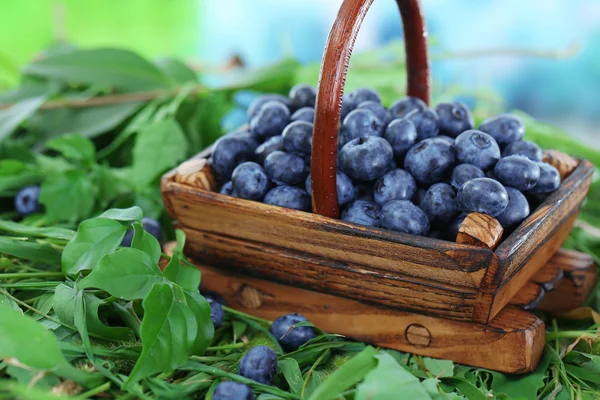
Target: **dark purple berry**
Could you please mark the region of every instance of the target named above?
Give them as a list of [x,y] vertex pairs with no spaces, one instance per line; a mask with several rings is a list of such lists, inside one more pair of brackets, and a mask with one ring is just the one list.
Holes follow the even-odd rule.
[[472,179],[478,178],[485,177],[485,173],[479,168],[471,164],[460,164],[455,167],[451,175],[450,181],[452,186],[457,190],[461,188],[464,183]]
[[506,189],[497,181],[487,178],[476,178],[465,183],[458,192],[457,198],[458,204],[463,211],[468,213],[473,212],[483,213],[495,217],[502,213],[506,208],[508,204],[508,195]]
[[385,174],[376,181],[374,188],[374,199],[376,203],[382,206],[392,200],[411,200],[415,194],[417,187],[415,180],[409,173],[401,169],[393,169]]
[[221,304],[217,302],[211,302],[209,301],[211,312],[210,314],[211,320],[214,326],[214,329],[218,329],[222,324],[224,319],[224,311]]
[[258,163],[263,164],[267,156],[273,152],[280,150],[284,150],[283,142],[283,138],[280,134],[267,139],[266,141],[256,148],[255,153],[255,158]]
[[292,122],[297,121],[303,121],[312,123],[314,122],[315,110],[313,107],[303,107],[298,110],[292,114],[291,119]]
[[352,102],[357,105],[367,101],[373,101],[381,103],[381,99],[379,94],[374,89],[366,88],[360,88],[349,94],[349,97]]
[[309,172],[308,166],[303,158],[298,155],[281,151],[275,151],[267,156],[264,163],[264,168],[270,179],[278,185],[297,185],[304,182]]
[[253,135],[258,138],[264,140],[272,136],[280,135],[289,122],[290,116],[288,108],[280,102],[276,101],[272,101],[264,104],[258,113],[250,122],[250,129]]
[[[355,189],[352,180],[345,174],[341,171],[338,170],[336,174],[336,183],[338,202],[341,207],[355,199]],[[313,194],[312,193],[312,188],[311,175],[309,174],[305,182],[305,188],[309,195]]]
[[415,179],[419,183],[423,185],[430,185],[434,183],[440,182],[449,176],[455,164],[454,150],[447,142],[433,138],[428,138],[414,145],[408,152],[405,159],[405,168]]
[[530,215],[530,207],[526,197],[517,189],[510,187],[505,187],[509,199],[507,208],[502,213],[496,217],[505,230],[511,230],[515,228]]
[[389,112],[386,107],[379,102],[375,101],[366,101],[361,103],[357,107],[357,109],[365,109],[371,111],[382,123],[384,127],[391,121],[391,117]]
[[417,141],[437,136],[439,133],[439,120],[437,115],[435,111],[431,109],[424,109],[426,110],[419,111],[415,110],[407,115],[406,118],[413,122],[416,128],[417,132]]
[[289,94],[291,105],[294,110],[297,110],[304,107],[314,107],[316,100],[316,90],[311,86],[304,84],[298,84],[291,89]]
[[542,161],[543,157],[543,153],[541,148],[537,144],[533,142],[524,140],[519,140],[521,141],[516,141],[509,144],[505,147],[502,153],[502,156],[505,157],[513,155],[520,155],[528,158],[533,161]]
[[413,111],[415,110],[422,111],[428,108],[426,104],[420,99],[415,97],[405,97],[394,102],[390,108],[390,114],[393,119],[399,118],[403,118]]
[[381,209],[379,205],[373,202],[365,200],[356,200],[346,206],[342,213],[341,218],[344,221],[356,224],[374,227],[378,227],[382,224],[380,220],[381,214]]
[[381,212],[382,227],[392,230],[422,236],[427,236],[430,228],[428,219],[425,213],[418,207],[409,201],[403,200],[394,200],[387,203],[382,207]]
[[286,151],[293,153],[304,155],[311,155],[312,144],[313,124],[309,122],[301,121],[297,121],[289,124],[283,131],[283,145]]
[[297,350],[301,346],[316,337],[313,328],[308,326],[294,327],[292,326],[294,325],[308,320],[302,315],[295,313],[291,313],[277,318],[271,325],[270,331],[285,351],[290,352]]
[[264,203],[278,206],[307,212],[311,210],[311,199],[309,194],[305,190],[295,186],[280,185],[270,190],[264,197]]
[[340,132],[342,136],[342,142],[345,144],[352,140],[362,137],[375,136],[382,136],[383,123],[377,118],[375,114],[369,110],[357,108],[349,113],[344,120]]
[[525,132],[525,126],[519,118],[513,115],[503,114],[483,121],[479,128],[479,130],[491,135],[502,148],[509,144],[523,139]]
[[219,192],[221,194],[232,196],[236,197],[233,192],[233,186],[231,181],[228,181],[222,186]]
[[230,381],[226,381],[218,384],[215,389],[212,396],[212,400],[253,400],[255,399],[251,390],[250,387],[242,383]]
[[394,154],[394,158],[398,160],[402,160],[408,151],[417,141],[417,131],[413,122],[407,119],[395,119],[389,123],[383,135],[383,137],[391,144]]
[[467,106],[459,102],[454,102],[450,103],[441,103],[437,105],[435,109],[439,118],[439,122],[440,134],[455,138],[464,131],[473,129],[474,123],[473,118]]
[[448,227],[446,234],[447,235],[447,239],[451,241],[456,241],[457,237],[460,227],[466,218],[468,214],[463,212],[457,217],[452,221]]
[[38,186],[27,186],[20,190],[15,197],[14,201],[14,205],[15,209],[21,216],[25,216],[30,215],[37,212],[41,212],[43,209],[42,205],[39,203],[40,187]]
[[459,209],[455,191],[451,185],[444,183],[438,183],[433,185],[427,190],[420,206],[427,216],[431,224],[441,227],[451,222],[456,217],[459,212]]
[[534,187],[540,178],[540,168],[536,163],[523,156],[514,155],[500,159],[494,169],[494,174],[497,180],[505,186],[509,186],[521,191],[525,191]]
[[474,165],[482,170],[486,170],[494,166],[500,158],[500,150],[494,138],[483,132],[475,130],[468,130],[459,135],[455,140],[454,148],[456,153],[456,157],[460,163],[466,163]]
[[226,136],[221,138],[216,142],[211,156],[211,160],[214,171],[222,182],[230,181],[232,173],[236,166],[251,159],[252,159],[255,150],[250,142],[242,137],[230,136]]
[[277,356],[273,350],[266,346],[256,346],[245,354],[240,361],[239,366],[239,375],[263,384],[271,385],[278,368]]
[[271,185],[267,174],[262,166],[254,162],[245,162],[236,167],[232,175],[232,187],[237,197],[250,200],[261,201],[265,195],[269,190]]
[[274,101],[278,101],[284,105],[289,108],[290,106],[290,102],[288,98],[282,95],[276,94],[268,94],[259,96],[253,101],[248,109],[247,114],[248,121],[250,121],[259,113],[261,109],[267,102]]
[[351,178],[356,180],[367,181],[376,179],[386,173],[393,160],[393,151],[390,145],[385,139],[375,136],[361,137],[348,142],[341,150],[340,155],[340,169]]
[[557,169],[551,165],[543,162],[536,162],[540,170],[540,177],[536,185],[532,188],[527,191],[527,194],[546,194],[550,193],[554,191],[559,187],[561,182],[561,178],[559,173]]

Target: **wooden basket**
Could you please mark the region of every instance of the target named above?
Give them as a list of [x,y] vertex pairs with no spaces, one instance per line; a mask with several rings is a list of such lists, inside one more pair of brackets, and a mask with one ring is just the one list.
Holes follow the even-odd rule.
[[[591,183],[593,168],[592,163],[555,152],[546,154],[547,160],[559,168],[565,180],[510,236],[497,246],[502,233],[481,225],[486,216],[471,214],[461,228],[461,244],[357,225],[339,220],[336,184],[337,139],[344,83],[352,47],[361,23],[373,0],[345,0],[331,31],[324,54],[317,97],[311,168],[314,213],[301,212],[219,194],[209,161],[210,147],[162,178],[163,199],[170,215],[187,234],[187,254],[197,262],[203,271],[203,285],[224,295],[228,302],[249,312],[273,318],[285,312],[302,312],[323,329],[394,348],[513,373],[530,371],[536,366],[544,345],[544,324],[521,307],[539,301],[546,287],[555,287],[565,271],[580,271],[587,279],[565,292],[582,300],[590,290],[595,278],[593,263],[584,254],[556,253],[568,236]],[[424,19],[418,0],[397,0],[402,15],[406,45],[408,81],[408,94],[429,103],[429,73]],[[560,301],[549,299],[547,309],[556,310]]]

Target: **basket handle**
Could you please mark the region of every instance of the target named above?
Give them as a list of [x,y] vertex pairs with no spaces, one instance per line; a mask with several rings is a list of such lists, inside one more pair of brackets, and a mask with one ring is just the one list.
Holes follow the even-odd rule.
[[[312,196],[313,212],[330,218],[339,218],[339,210],[336,186],[336,173],[338,138],[338,131],[340,126],[342,99],[348,66],[353,47],[362,22],[374,0],[344,0],[329,35],[323,56],[317,93],[311,164]],[[407,69],[407,95],[419,98],[428,104],[430,87],[429,74],[429,63],[427,49],[427,32],[420,0],[396,0],[402,17],[405,42]]]

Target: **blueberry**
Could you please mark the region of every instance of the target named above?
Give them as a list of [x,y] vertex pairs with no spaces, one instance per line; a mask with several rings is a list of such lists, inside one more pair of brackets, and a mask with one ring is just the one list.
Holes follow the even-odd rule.
[[382,122],[383,126],[387,126],[387,124],[391,121],[391,117],[389,112],[386,107],[379,102],[375,101],[366,101],[361,103],[357,107],[357,109],[365,109],[370,111]]
[[425,185],[430,185],[441,181],[447,178],[453,169],[455,162],[455,157],[453,148],[447,142],[433,138],[428,138],[414,145],[408,152],[405,159],[405,168],[415,179],[419,183]]
[[405,97],[394,102],[390,108],[390,111],[392,118],[402,118],[406,116],[411,112],[415,110],[422,111],[428,108],[426,104],[421,99],[414,97]]
[[276,101],[271,101],[264,104],[257,115],[250,120],[250,129],[254,136],[263,140],[272,136],[280,135],[289,122],[290,114],[288,108],[280,102]]
[[[342,171],[338,170],[336,174],[336,183],[338,202],[339,205],[342,206],[346,204],[355,199],[355,189],[352,180],[345,174]],[[305,182],[305,188],[309,195],[312,194],[311,174],[309,174]]]
[[432,225],[442,226],[451,222],[456,217],[459,212],[459,210],[455,191],[451,185],[444,183],[438,183],[431,186],[427,191],[420,206],[427,216]]
[[446,233],[448,240],[452,241],[456,241],[457,237],[460,227],[466,218],[468,214],[463,212],[457,217],[449,224],[448,229]]
[[540,177],[536,185],[532,188],[527,191],[527,194],[545,194],[550,193],[554,191],[559,187],[561,182],[561,178],[559,173],[557,169],[551,165],[543,162],[536,162],[540,170]]
[[356,224],[377,227],[381,226],[381,209],[379,205],[374,202],[363,200],[356,200],[346,206],[342,213],[341,218],[344,221]]
[[417,133],[417,141],[418,141],[436,136],[439,134],[439,120],[437,114],[434,110],[430,109],[424,109],[426,110],[419,111],[415,110],[408,114],[406,118],[412,121],[416,127]]
[[421,207],[426,193],[427,193],[427,190],[423,188],[418,188],[415,193],[412,200],[414,204],[420,207]]
[[258,163],[263,164],[267,156],[273,152],[280,150],[284,150],[283,140],[283,136],[278,135],[272,137],[268,139],[263,143],[255,149],[255,158]]
[[258,139],[248,130],[239,130],[228,133],[223,137],[234,137],[247,141],[249,145],[252,152],[254,152],[259,145],[260,143]]
[[256,97],[255,99],[251,104],[247,112],[248,121],[250,121],[259,113],[262,108],[267,102],[274,101],[278,101],[284,105],[289,108],[290,104],[289,99],[283,95],[275,94],[266,94]]
[[355,184],[354,187],[355,196],[357,200],[363,200],[371,202],[374,202],[374,188],[372,182],[360,182],[362,183]]
[[386,173],[393,159],[393,151],[389,143],[384,139],[374,136],[360,137],[349,142],[341,149],[340,158],[340,169],[350,177],[356,180],[368,181],[376,179]]
[[483,132],[475,130],[468,130],[459,135],[455,140],[455,150],[457,159],[462,163],[468,163],[474,165],[482,170],[486,170],[494,166],[500,158],[500,150],[496,142],[493,137]]
[[416,143],[417,137],[417,131],[413,122],[407,119],[395,119],[389,123],[383,136],[391,145],[394,153],[394,157],[398,160],[403,159],[409,149]]
[[516,141],[522,140],[525,133],[525,126],[519,118],[513,115],[503,114],[486,120],[482,122],[478,129],[492,136],[500,146],[504,148],[507,145]]
[[239,198],[257,201],[261,201],[270,188],[270,181],[263,167],[254,162],[245,162],[236,167],[232,175],[232,186],[233,190]]
[[42,211],[43,207],[39,202],[40,188],[39,186],[27,186],[20,190],[17,194],[14,199],[14,205],[15,209],[21,216],[25,216],[30,215],[34,213]]
[[[143,217],[141,223],[144,230],[149,233],[153,236],[160,242],[162,238],[161,226],[156,220],[150,217]],[[133,240],[134,234],[134,229],[129,229],[126,233],[120,245],[123,247],[130,247]]]
[[517,189],[510,187],[505,187],[509,199],[507,208],[502,213],[496,217],[505,230],[511,230],[517,227],[523,220],[529,216],[530,211],[530,207],[526,197]]
[[224,311],[222,307],[222,305],[217,302],[212,301],[208,301],[211,309],[210,317],[215,329],[217,329],[222,325],[224,318]]
[[246,384],[230,381],[226,381],[218,384],[215,389],[212,396],[212,400],[254,400],[254,396],[250,388]]
[[435,136],[434,139],[446,142],[447,143],[452,146],[454,146],[455,142],[455,139],[449,136],[443,135],[437,135],[439,136]]
[[451,185],[457,190],[461,188],[464,183],[472,179],[478,178],[485,177],[485,173],[479,168],[471,164],[461,164],[456,166],[452,172],[450,180]]
[[464,131],[473,129],[474,123],[473,118],[467,106],[459,102],[454,102],[450,103],[441,103],[437,105],[435,109],[439,118],[439,122],[440,134],[455,138]]
[[374,199],[376,203],[382,206],[388,202],[394,200],[411,200],[415,194],[417,187],[415,180],[409,173],[401,169],[395,169],[388,172],[378,179],[374,187]]
[[404,200],[394,200],[385,204],[382,208],[381,212],[382,226],[390,230],[424,236],[428,235],[430,227],[428,219],[425,213],[419,207],[415,206],[412,202]]
[[232,136],[226,136],[219,139],[216,143],[213,150],[211,158],[213,169],[222,182],[225,182],[231,179],[232,173],[236,166],[251,159],[254,151],[250,142],[240,137]]
[[543,155],[542,149],[535,143],[530,141],[523,140],[519,140],[511,143],[506,146],[503,151],[501,156],[506,157],[512,155],[520,155],[528,158],[533,161],[542,161]]
[[309,171],[304,159],[300,156],[282,151],[274,151],[265,158],[264,167],[267,174],[277,185],[297,185],[303,183]]
[[494,174],[497,180],[505,186],[509,186],[521,191],[525,191],[534,187],[540,178],[540,169],[536,162],[534,162],[523,156],[514,155],[500,159],[494,169]]
[[257,346],[248,351],[241,359],[239,365],[239,375],[263,384],[271,385],[278,368],[277,356],[271,348],[260,345],[262,346]]
[[218,293],[210,291],[201,291],[202,296],[206,299],[209,303],[214,302],[218,303],[222,305],[226,305],[224,298]]
[[133,229],[128,229],[130,230],[127,230],[124,236],[120,245],[120,246],[125,247],[131,247],[131,246],[133,239],[134,233]]
[[343,144],[345,144],[354,139],[371,136],[381,136],[383,127],[382,122],[378,119],[374,113],[366,109],[355,109],[348,114],[344,120],[341,131]]
[[264,198],[264,203],[267,204],[293,209],[304,211],[311,211],[311,197],[305,190],[295,186],[280,185],[270,190]]
[[349,113],[355,109],[357,105],[353,101],[350,97],[350,95],[344,94],[343,97],[342,102],[341,113],[341,117],[342,121]]
[[508,204],[508,195],[506,189],[498,182],[489,178],[477,178],[469,181],[464,184],[459,191],[457,196],[458,204],[464,212],[477,212],[486,214],[495,217],[502,213],[506,208]]
[[373,101],[381,104],[381,99],[379,94],[374,89],[366,88],[360,88],[349,94],[349,98],[354,104],[359,105],[364,102],[369,101]]
[[219,192],[221,194],[237,197],[234,193],[233,190],[233,186],[231,181],[228,181],[222,186]]
[[302,345],[316,337],[313,328],[308,326],[304,326],[292,328],[293,324],[294,325],[308,320],[302,315],[295,313],[291,313],[277,318],[271,325],[270,331],[285,351],[290,352],[297,350]]
[[290,90],[289,96],[292,108],[295,110],[305,107],[314,107],[316,100],[316,90],[311,86],[304,84],[298,84]]
[[313,123],[302,121],[297,121],[289,124],[283,131],[283,146],[288,152],[308,155],[311,153],[312,145]]
[[291,117],[291,121],[303,121],[312,123],[314,122],[315,110],[313,107],[303,107],[294,112]]

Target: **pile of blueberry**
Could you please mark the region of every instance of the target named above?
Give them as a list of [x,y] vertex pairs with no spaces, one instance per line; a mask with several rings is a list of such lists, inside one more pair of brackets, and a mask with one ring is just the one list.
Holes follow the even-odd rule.
[[[252,348],[241,358],[238,368],[238,374],[243,377],[267,385],[271,385],[278,370],[277,354],[268,346],[260,345]],[[317,336],[311,326],[294,326],[308,320],[297,312],[278,317],[271,325],[270,332],[286,352],[293,352]],[[254,400],[253,393],[249,386],[238,382],[225,381],[219,384],[215,389],[212,400]],[[216,329],[220,327],[223,322],[223,312],[222,305],[224,301],[220,295],[212,292],[204,292],[203,294],[211,306],[211,318]]]
[[[539,202],[560,185],[560,174],[554,167],[542,161],[542,150],[535,143],[524,140],[525,126],[516,116],[505,114],[485,120],[476,130],[470,110],[461,102],[441,103],[433,109],[417,98],[410,97],[402,98],[387,108],[381,102],[379,94],[371,89],[363,88],[344,96],[342,107],[342,123],[339,133],[337,191],[343,221],[454,241],[460,225],[468,213],[479,212],[495,217],[508,232],[519,225]],[[311,194],[310,162],[316,92],[313,87],[301,84],[293,87],[288,97],[277,95],[264,95],[257,98],[248,110],[248,124],[245,129],[227,134],[216,142],[211,158],[213,168],[222,185],[219,193],[303,211],[311,211]]]

